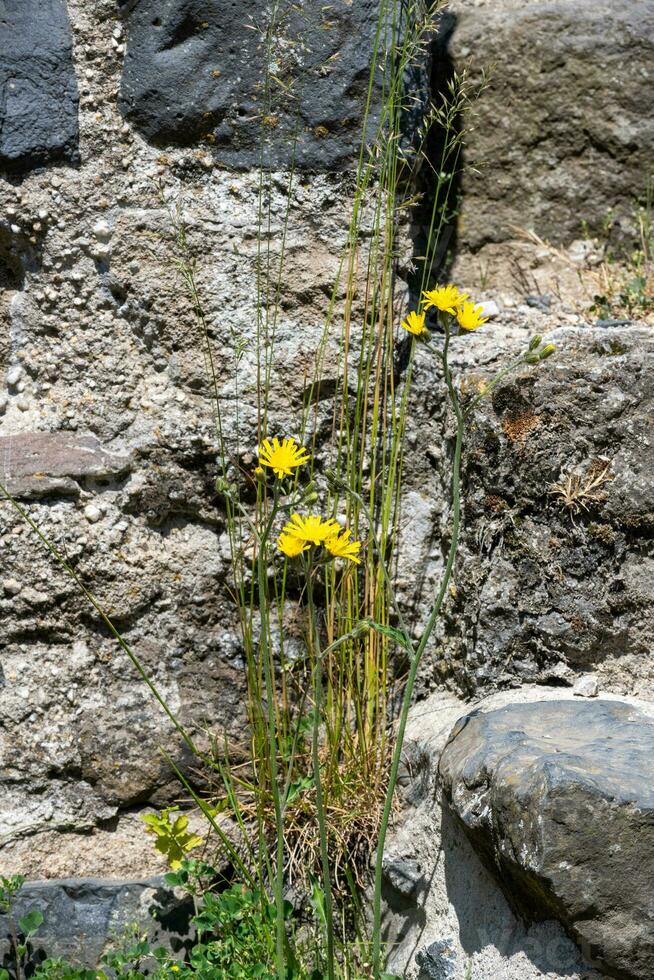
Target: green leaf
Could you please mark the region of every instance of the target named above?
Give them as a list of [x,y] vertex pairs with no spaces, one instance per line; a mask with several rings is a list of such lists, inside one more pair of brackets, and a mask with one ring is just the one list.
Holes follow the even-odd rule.
[[34,934],[42,924],[44,920],[43,914],[38,910],[32,910],[18,920],[18,924],[20,929],[26,936],[30,936]]
[[180,815],[174,822],[171,829],[172,834],[176,836],[181,834],[187,829],[188,825],[188,816],[184,815]]
[[369,621],[370,628],[376,632],[387,637],[395,642],[409,652],[413,652],[413,645],[410,638],[403,631],[387,625]]
[[286,801],[288,805],[305,791],[311,788],[314,784],[314,779],[313,775],[308,775],[296,780],[290,784]]
[[326,929],[327,925],[326,904],[324,891],[319,883],[316,879],[312,878],[312,888],[311,903],[317,916],[320,921],[323,928]]

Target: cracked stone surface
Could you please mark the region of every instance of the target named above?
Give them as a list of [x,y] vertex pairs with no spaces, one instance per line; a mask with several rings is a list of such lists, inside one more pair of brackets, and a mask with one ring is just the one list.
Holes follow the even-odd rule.
[[566,243],[579,235],[583,220],[596,233],[611,209],[617,219],[616,236],[634,232],[634,198],[643,199],[654,153],[654,127],[649,109],[651,76],[654,71],[654,7],[649,0],[462,0],[451,0],[446,14],[450,56],[459,67],[469,62],[474,78],[481,83],[481,72],[487,72],[486,85],[473,109],[475,133],[465,149],[469,165],[463,178],[462,243],[476,251],[485,244],[515,238],[516,228],[533,229],[544,239]]
[[[588,705],[566,688],[524,684],[520,689],[474,697],[468,702],[438,690],[412,708],[408,724],[397,816],[388,838],[384,856],[385,896],[384,938],[390,943],[389,971],[410,980],[439,980],[471,976],[476,980],[598,980],[606,971],[590,964],[590,947],[567,936],[560,922],[560,910],[545,906],[540,917],[526,916],[502,890],[508,879],[498,877],[495,866],[481,859],[478,847],[447,800],[446,788],[438,772],[441,757],[448,766],[450,748],[456,752],[457,739],[448,744],[459,719],[505,717],[515,709],[512,743],[522,764],[506,793],[523,789],[537,765],[537,753],[521,753],[520,732],[530,734],[519,713],[531,707],[534,719],[547,718],[548,710],[572,714]],[[478,770],[476,784],[467,783],[466,759],[478,758],[469,742],[461,747],[462,766],[454,765],[457,799],[463,802],[485,793],[489,806],[482,806],[472,814],[493,835],[495,827],[501,828],[501,817],[491,828],[494,779],[491,770]],[[638,718],[644,711],[654,723],[654,710],[645,702],[606,695],[603,702]],[[520,836],[520,818],[529,812],[518,801],[507,815]],[[576,854],[585,848],[570,835],[567,840],[569,852],[563,860],[575,867]],[[555,732],[552,739],[543,741],[552,753],[557,745]],[[598,769],[598,756],[589,763]],[[540,894],[549,886],[544,878]],[[579,780],[584,777],[579,759]],[[583,890],[573,886],[571,876],[570,891]],[[530,783],[538,794],[536,779]]]
[[[94,967],[110,944],[112,935],[135,921],[144,923],[143,928],[154,948],[172,943],[182,958],[186,951],[190,920],[193,910],[191,901],[180,901],[164,883],[162,876],[145,879],[118,882],[89,878],[30,883],[24,886],[15,904],[17,918],[35,909],[42,913],[44,922],[30,943],[32,957],[35,963],[47,956],[61,957]],[[0,915],[0,934],[4,935],[8,929],[6,917]],[[11,967],[13,963],[9,954],[0,958],[0,964]]]

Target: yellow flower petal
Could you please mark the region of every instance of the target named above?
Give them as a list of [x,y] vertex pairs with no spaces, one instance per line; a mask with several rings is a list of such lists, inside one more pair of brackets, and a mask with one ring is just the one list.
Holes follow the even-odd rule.
[[277,545],[280,551],[288,557],[293,558],[297,557],[304,551],[308,549],[309,545],[301,539],[293,536],[286,533],[282,532],[277,539]]
[[426,314],[415,311],[411,311],[406,318],[401,324],[403,328],[413,335],[418,336],[429,332],[425,326]]
[[302,516],[298,514],[293,514],[283,530],[283,534],[296,538],[307,544],[319,545],[323,543],[328,536],[338,532],[340,526],[332,519],[323,520],[319,515]]
[[350,541],[351,531],[347,529],[339,533],[333,534],[327,537],[325,541],[325,548],[335,557],[345,558],[359,565],[360,561],[358,554],[361,548],[360,541]]
[[468,293],[460,293],[457,287],[452,284],[444,285],[428,291],[423,291],[423,303],[425,310],[432,308],[436,308],[442,312],[446,312],[454,315],[457,309],[468,297]]
[[470,331],[475,330],[490,318],[483,316],[483,308],[480,304],[476,304],[472,302],[467,302],[462,304],[456,312],[456,316],[458,324],[463,330]]
[[266,439],[258,450],[259,466],[272,468],[279,479],[293,474],[294,469],[309,461],[310,457],[308,453],[303,447],[299,446],[293,438],[285,438],[282,443],[277,437],[272,440]]

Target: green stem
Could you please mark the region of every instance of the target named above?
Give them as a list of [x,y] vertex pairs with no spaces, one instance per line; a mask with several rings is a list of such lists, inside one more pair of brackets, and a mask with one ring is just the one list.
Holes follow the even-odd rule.
[[279,491],[275,485],[273,505],[270,517],[260,537],[257,559],[257,566],[260,618],[260,640],[259,647],[265,682],[267,705],[268,748],[270,760],[271,789],[275,812],[276,834],[276,866],[273,887],[276,910],[276,966],[278,980],[285,980],[285,927],[283,889],[284,877],[284,846],[283,815],[278,780],[278,770],[277,759],[278,753],[275,710],[275,698],[268,640],[269,632],[267,597],[267,543],[279,505]]
[[16,969],[16,980],[23,980],[23,972],[21,966],[22,960],[22,956],[19,948],[18,935],[13,911],[10,906],[8,917],[10,932],[14,950]]
[[485,386],[484,390],[471,401],[467,406],[464,412],[464,416],[469,416],[479,403],[507,376],[521,366],[525,364],[525,355],[521,354],[519,358],[514,361],[498,372],[491,382]]
[[316,809],[319,829],[321,860],[323,876],[323,888],[325,899],[325,914],[327,938],[327,980],[334,980],[334,941],[333,908],[326,821],[320,769],[319,746],[319,734],[322,704],[322,668],[323,658],[321,652],[318,626],[316,622],[315,607],[313,598],[312,565],[310,557],[307,561],[307,596],[309,608],[312,639],[315,651],[315,660],[313,674],[314,698],[314,712],[312,730],[312,757],[316,795]]
[[185,776],[165,750],[161,750],[164,757],[168,762],[182,784],[203,814],[221,842],[235,867],[252,888],[256,888],[256,882],[226,833],[217,822],[209,806],[194,790]]
[[452,475],[452,527],[449,551],[439,590],[427,624],[412,659],[404,691],[383,814],[381,822],[376,856],[373,907],[373,976],[379,980],[381,969],[381,909],[382,867],[385,841],[390,817],[408,716],[418,669],[423,655],[440,613],[452,574],[458,545],[461,512],[460,485],[462,446],[465,420],[453,382],[448,362],[450,334],[449,325],[445,322],[445,340],[442,356],[447,390],[457,421],[457,428]]

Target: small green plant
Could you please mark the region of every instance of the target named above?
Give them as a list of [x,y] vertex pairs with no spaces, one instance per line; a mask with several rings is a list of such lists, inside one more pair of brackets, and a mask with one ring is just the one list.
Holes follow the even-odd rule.
[[[600,290],[594,295],[591,311],[605,319],[626,317],[633,318],[650,316],[654,311],[654,178],[649,179],[643,199],[635,205],[633,218],[638,240],[636,247],[627,252],[623,249],[614,250],[607,247],[605,260],[600,267]],[[607,241],[615,220],[611,212],[605,224],[604,233]]]
[[[28,952],[28,942],[36,933],[44,921],[42,913],[38,910],[31,910],[16,920],[14,912],[14,901],[25,881],[24,877],[19,875],[7,876],[0,876],[0,912],[7,916],[10,933],[10,939],[14,955],[16,980],[23,980],[25,959]],[[9,976],[6,970],[1,970],[0,975],[0,980],[5,980],[4,975]]]
[[74,966],[60,958],[53,959],[49,958],[39,965],[33,975],[34,980],[110,980],[102,970]]
[[[201,861],[184,859],[177,870],[166,875],[167,883],[190,895],[196,903],[196,912],[191,921],[197,937],[187,960],[175,959],[168,950],[152,947],[147,936],[136,923],[127,924],[112,940],[111,946],[95,968],[84,967],[60,958],[47,959],[35,968],[32,974],[34,980],[204,980],[276,980],[276,905],[265,892],[234,883],[224,891],[214,892],[207,883],[218,879],[215,869]],[[283,907],[285,930],[285,975],[288,980],[324,980],[325,962],[322,954],[311,940],[310,933],[298,939],[298,931],[304,928],[300,916],[286,900]],[[347,972],[339,973],[343,980],[366,980],[367,974],[348,966]],[[317,882],[312,899],[324,917],[324,896]],[[31,912],[26,917],[24,932],[42,920],[39,913]],[[11,980],[8,970],[0,970],[0,980]]]
[[141,817],[142,821],[147,825],[147,831],[156,837],[155,847],[158,852],[165,856],[171,869],[175,870],[179,868],[186,854],[203,843],[203,838],[188,831],[189,817],[185,814],[177,814],[180,807],[172,806],[164,809],[158,814],[146,814]]

